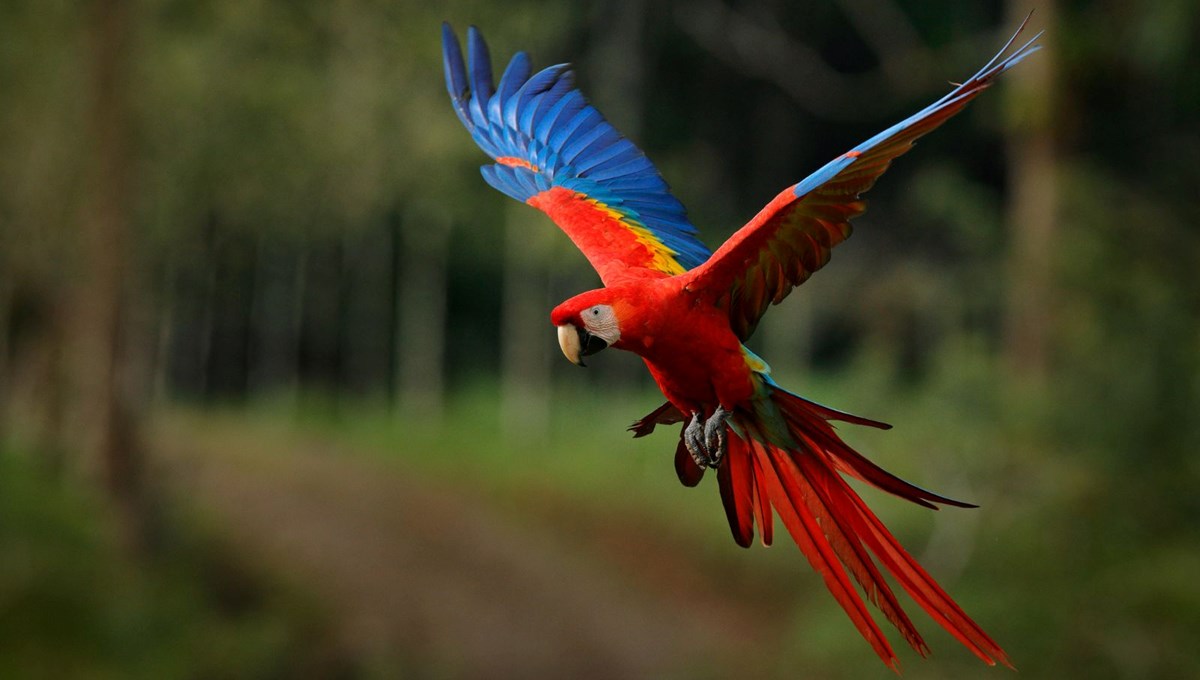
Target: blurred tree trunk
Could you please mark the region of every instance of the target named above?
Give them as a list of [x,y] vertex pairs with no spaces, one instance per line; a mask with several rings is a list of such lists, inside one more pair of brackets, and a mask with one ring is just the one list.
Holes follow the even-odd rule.
[[292,309],[291,342],[290,348],[291,352],[289,391],[293,408],[299,407],[304,379],[303,362],[304,336],[309,263],[311,259],[311,249],[307,238],[300,242],[295,265]]
[[351,228],[343,224],[336,237],[337,245],[337,275],[335,291],[333,325],[335,332],[333,339],[334,354],[333,379],[334,408],[340,415],[344,399],[352,390],[353,383],[350,368],[353,348],[350,340],[352,333],[350,325],[354,270],[356,266]]
[[543,225],[535,223],[536,214],[523,205],[505,202],[505,241],[503,277],[503,294],[500,323],[502,352],[501,419],[505,436],[535,441],[544,438],[548,433],[550,414],[551,367],[549,349],[552,330],[548,324],[549,275],[545,264],[549,236],[558,237]]
[[446,340],[448,265],[450,224],[442,217],[432,218],[409,209],[394,231],[396,252],[395,338],[396,406],[407,415],[427,419],[441,419],[444,407],[444,359]]
[[280,360],[277,347],[270,343],[277,336],[271,332],[281,326],[276,321],[279,308],[266,302],[270,288],[275,282],[270,267],[271,255],[266,234],[259,234],[253,248],[249,279],[249,291],[245,296],[248,301],[244,354],[246,358],[246,396],[248,401],[270,390],[270,378],[264,378],[264,368],[269,360]]
[[175,275],[176,267],[173,258],[168,257],[164,265],[157,313],[153,365],[151,372],[151,404],[155,407],[165,405],[170,398],[170,363],[172,343],[174,338],[176,316],[176,294]]
[[261,343],[256,322],[256,302],[263,284],[258,276],[259,270],[258,264],[262,256],[262,238],[253,238],[246,241],[247,261],[241,264],[237,284],[240,288],[238,311],[240,324],[239,329],[239,350],[241,358],[237,374],[236,390],[239,400],[248,401],[252,396],[252,371]]
[[33,361],[36,367],[34,380],[38,389],[37,397],[31,401],[38,403],[39,428],[35,434],[36,449],[44,464],[44,469],[52,476],[56,477],[62,474],[67,464],[72,432],[68,432],[65,426],[70,378],[67,355],[71,341],[69,337],[70,322],[66,313],[64,296],[57,295],[47,304],[45,324],[32,341],[38,345],[38,351],[31,351],[27,346],[20,354],[22,361]]
[[293,397],[296,387],[299,322],[303,291],[299,279],[303,270],[303,245],[294,246],[296,254],[270,236],[261,236],[256,249],[251,319],[253,346],[247,348],[249,360],[248,391],[252,397],[281,392]]
[[146,530],[141,457],[135,433],[135,419],[121,382],[123,368],[121,338],[123,281],[129,267],[129,230],[132,217],[132,126],[128,84],[132,20],[130,3],[120,0],[95,0],[91,8],[88,52],[91,84],[88,126],[92,142],[85,208],[82,218],[82,278],[75,291],[75,319],[78,331],[72,341],[77,354],[73,361],[80,383],[84,468],[101,478],[120,518],[125,540],[132,548],[143,545]]
[[9,364],[12,297],[12,284],[8,277],[0,274],[0,451],[5,447],[8,430],[8,407],[12,381]]
[[218,241],[217,233],[219,226],[215,213],[210,212],[205,220],[204,247],[205,266],[203,272],[202,302],[198,344],[198,393],[207,400],[210,394],[213,349],[215,342],[217,306],[217,271],[219,264]]
[[343,276],[340,237],[310,238],[304,265],[302,297],[300,301],[302,307],[299,362],[301,379],[305,385],[315,387],[328,394],[337,388],[339,376],[339,332],[337,325],[340,319],[342,297],[341,292]]
[[[1005,83],[1010,112],[1020,111],[1020,119],[1011,126],[1007,143],[1009,190],[1006,212],[1010,244],[1007,267],[1008,289],[1004,344],[1006,361],[1015,376],[1035,384],[1044,384],[1050,371],[1053,309],[1056,300],[1053,283],[1053,256],[1058,215],[1058,191],[1054,127],[1056,63],[1054,41],[1050,40]],[[1021,21],[1036,6],[1035,24],[1053,34],[1056,14],[1053,0],[1010,0],[1008,10],[1011,24]]]

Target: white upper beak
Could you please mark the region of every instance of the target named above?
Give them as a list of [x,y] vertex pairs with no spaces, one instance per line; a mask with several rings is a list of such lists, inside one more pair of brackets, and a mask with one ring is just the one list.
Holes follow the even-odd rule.
[[578,330],[571,324],[557,326],[557,334],[560,347],[565,357],[572,363],[579,366],[584,366],[581,356],[582,349]]

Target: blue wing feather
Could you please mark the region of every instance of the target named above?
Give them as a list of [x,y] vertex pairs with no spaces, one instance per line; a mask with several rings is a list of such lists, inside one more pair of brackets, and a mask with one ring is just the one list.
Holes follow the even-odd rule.
[[476,28],[472,26],[468,30],[468,56],[471,67],[469,74],[471,85],[474,95],[473,104],[480,105],[490,99],[493,93],[492,72],[490,57],[486,44]]
[[587,105],[579,91],[570,91],[553,105],[536,125],[532,135],[536,139],[547,139],[553,127],[561,121],[571,120],[581,110]]
[[627,140],[622,139],[604,149],[598,150],[589,156],[588,160],[576,164],[578,173],[586,175],[590,170],[603,167],[610,163],[621,162],[637,155],[637,149]]
[[564,163],[573,164],[580,155],[590,147],[594,145],[598,150],[616,142],[619,138],[615,131],[602,125],[594,125],[585,131],[582,128],[560,152],[560,158]]
[[501,78],[497,91],[498,96],[493,99],[497,106],[517,92],[522,84],[528,81],[532,73],[531,61],[525,52],[517,52],[513,57]]
[[633,143],[622,137],[574,87],[572,71],[565,63],[534,72],[525,52],[515,54],[495,87],[492,80],[492,65],[486,44],[475,26],[468,29],[466,61],[452,28],[443,23],[443,56],[446,84],[457,114],[482,150],[503,162],[481,168],[482,177],[494,188],[522,202],[554,186],[575,190],[622,213],[631,223],[643,227],[676,256],[675,261],[688,270],[707,260],[710,251],[700,242],[682,204],[674,197],[653,165]]
[[651,167],[649,162],[644,156],[636,157],[614,167],[607,169],[598,171],[594,171],[588,175],[592,180],[601,181],[635,173],[642,172]]
[[546,142],[552,147],[561,150],[580,134],[584,134],[602,119],[598,111],[589,106],[585,106],[573,117],[566,122],[560,129],[552,131]]

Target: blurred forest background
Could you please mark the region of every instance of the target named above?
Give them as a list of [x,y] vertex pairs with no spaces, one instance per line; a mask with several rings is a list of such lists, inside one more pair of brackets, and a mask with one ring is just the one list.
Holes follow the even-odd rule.
[[[890,677],[792,545],[742,551],[730,540],[713,483],[683,490],[671,471],[672,433],[631,441],[623,428],[661,402],[636,358],[605,352],[584,372],[560,359],[547,315],[554,303],[597,284],[594,273],[545,217],[490,190],[476,172],[484,160],[452,112],[441,77],[440,21],[481,26],[499,63],[524,48],[539,67],[570,60],[588,97],[654,160],[713,247],[784,187],[941,94],[985,63],[1031,8],[1046,47],[896,165],[870,194],[870,210],[827,268],[768,315],[754,342],[782,383],[824,403],[897,424],[891,433],[846,431],[854,443],[901,476],[984,507],[931,513],[866,490],[869,501],[959,602],[1008,650],[1022,677],[1200,677],[1200,284],[1200,5],[1192,1],[788,1],[418,2],[412,0],[7,0],[0,4],[0,677]],[[919,611],[913,615],[936,652],[929,661],[901,649],[908,678],[1006,676],[983,667]]]

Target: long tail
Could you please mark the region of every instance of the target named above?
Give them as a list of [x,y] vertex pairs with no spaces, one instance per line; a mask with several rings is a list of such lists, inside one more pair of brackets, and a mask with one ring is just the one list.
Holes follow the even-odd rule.
[[[846,473],[917,504],[936,509],[936,504],[975,507],[924,490],[884,471],[843,442],[828,421],[857,418],[821,406],[769,384],[764,408],[757,414],[738,412],[733,420],[727,457],[718,470],[719,487],[734,539],[747,548],[758,525],[764,546],[773,540],[772,509],[864,637],[888,667],[899,670],[896,655],[851,582],[852,576],[868,599],[885,615],[914,649],[924,657],[930,651],[901,606],[876,563],[880,564],[929,615],[989,666],[1001,663],[1011,667],[1006,654],[953,600],[911,556],[840,475]],[[795,443],[782,446],[779,424],[787,426],[783,440]]]

